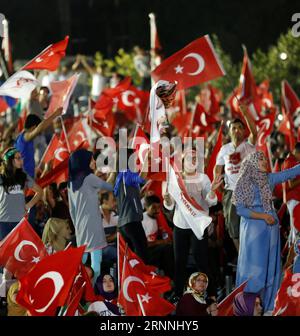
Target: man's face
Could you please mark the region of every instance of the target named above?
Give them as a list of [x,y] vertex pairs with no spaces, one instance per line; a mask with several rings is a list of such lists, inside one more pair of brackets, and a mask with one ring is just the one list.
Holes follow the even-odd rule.
[[158,214],[159,215],[161,208],[160,203],[153,203],[153,204],[146,208],[146,211],[149,216],[153,218],[157,218]]
[[236,122],[236,123],[231,124],[230,129],[230,134],[231,140],[240,141],[242,141],[244,138],[245,131],[244,127],[240,122]]

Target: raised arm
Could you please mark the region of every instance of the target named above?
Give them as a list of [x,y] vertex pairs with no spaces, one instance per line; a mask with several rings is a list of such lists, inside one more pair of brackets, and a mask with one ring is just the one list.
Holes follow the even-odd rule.
[[280,172],[272,173],[269,174],[269,179],[271,186],[275,186],[276,185],[284,182],[288,180],[294,179],[296,176],[300,175],[300,163],[292,168],[284,170]]
[[34,130],[29,132],[25,132],[25,133],[24,137],[27,142],[32,140],[47,128],[52,124],[53,120],[57,117],[62,113],[63,109],[64,108],[60,107],[51,115],[46,119],[41,122]]
[[243,116],[244,116],[245,120],[249,130],[250,130],[249,141],[252,145],[255,145],[257,140],[257,130],[256,125],[253,119],[250,115],[246,106],[242,104],[239,105],[239,106]]

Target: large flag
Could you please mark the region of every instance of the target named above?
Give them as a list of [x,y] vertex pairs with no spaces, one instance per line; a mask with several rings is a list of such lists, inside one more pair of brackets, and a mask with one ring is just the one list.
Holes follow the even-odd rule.
[[293,116],[295,113],[300,107],[300,101],[297,95],[292,88],[289,83],[285,80],[283,81],[282,82],[282,107],[285,113]]
[[119,268],[121,283],[121,287],[118,300],[126,312],[126,316],[164,316],[174,311],[174,306],[160,296],[163,293],[171,289],[169,278],[160,276],[155,273],[156,267],[145,265],[142,260],[131,251],[119,233]]
[[183,215],[192,230],[198,239],[202,239],[204,234],[205,230],[211,222],[212,218],[207,215],[202,208],[193,198],[189,196],[184,183],[177,169],[170,164],[169,167],[169,182],[168,191],[173,198],[176,202],[180,211]]
[[300,294],[299,290],[300,286],[300,273],[292,274],[291,268],[286,270],[286,271],[280,287],[277,294],[275,301],[275,307],[273,313],[274,316],[300,316]]
[[289,144],[290,150],[291,151],[293,150],[295,146],[296,138],[294,132],[294,124],[293,117],[290,113],[286,113],[285,110],[284,104],[284,100],[282,97],[282,112],[283,118],[279,126],[278,127],[278,131],[285,135],[287,140]]
[[[88,140],[87,133],[84,127],[81,119],[72,118],[73,122],[73,123],[70,128],[66,128],[69,146],[70,146],[70,151],[72,152],[80,148],[83,148],[88,149],[90,145]],[[61,133],[62,137],[62,142],[66,141],[64,132]]]
[[80,74],[74,74],[74,75],[67,79],[62,81],[55,81],[50,83],[50,85],[52,92],[51,100],[47,111],[45,115],[46,119],[47,118],[57,109],[61,107],[63,107],[63,114],[66,113],[69,103],[70,98],[78,81],[79,75]]
[[83,255],[86,246],[82,246],[78,248],[69,248],[66,250],[58,252],[44,259],[39,263],[28,273],[20,279],[20,289],[17,295],[16,301],[30,312],[31,315],[38,316],[52,316],[56,315],[57,308],[64,306],[67,299]]
[[25,100],[29,98],[31,93],[36,87],[38,84],[38,82],[36,78],[30,72],[21,70],[17,72],[7,79],[0,87],[0,95],[4,95],[9,96],[15,98],[21,98]]
[[65,56],[65,51],[67,47],[69,38],[69,36],[66,36],[64,40],[58,42],[50,45],[46,48],[39,54],[33,59],[26,64],[22,69],[32,70],[35,69],[43,69],[51,71],[55,71],[58,68],[61,58]]
[[271,108],[271,112],[266,116],[262,118],[256,123],[258,130],[257,140],[257,144],[256,146],[257,150],[261,150],[265,152],[267,151],[266,146],[267,139],[271,134],[272,133],[276,115],[276,110],[275,108]]
[[42,259],[47,256],[47,253],[44,245],[42,241],[25,218],[23,218],[17,226],[7,235],[5,239],[0,242],[0,265],[4,267],[10,271],[15,277],[19,279],[23,276],[32,268]]
[[178,81],[178,89],[183,89],[209,81],[225,75],[225,72],[221,63],[215,51],[211,41],[208,35],[203,36],[205,37],[198,38],[182,49],[163,61],[152,73],[152,77],[156,82],[161,79],[173,82]]
[[53,160],[54,156],[55,156],[55,152],[58,146],[59,142],[59,138],[57,134],[53,134],[53,135],[40,161],[39,165],[46,164],[52,160]]
[[247,281],[245,281],[238,287],[233,290],[227,297],[223,299],[223,301],[218,304],[218,316],[233,316],[233,305],[234,297],[239,293],[243,291],[247,284]]

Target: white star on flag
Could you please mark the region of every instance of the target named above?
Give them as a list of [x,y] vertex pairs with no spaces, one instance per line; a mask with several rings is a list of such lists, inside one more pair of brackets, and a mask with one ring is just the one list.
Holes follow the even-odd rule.
[[152,297],[149,296],[149,293],[146,293],[146,295],[141,295],[142,301],[143,302],[149,303],[149,302]]
[[183,67],[179,64],[174,68],[176,73],[176,74],[181,73],[183,73]]
[[107,121],[103,122],[103,127],[105,128],[109,128],[109,126],[107,122],[105,122]]
[[40,257],[34,257],[33,255],[32,262],[33,263],[38,263],[40,261]]
[[114,104],[117,104],[119,100],[117,97],[115,97],[112,99]]

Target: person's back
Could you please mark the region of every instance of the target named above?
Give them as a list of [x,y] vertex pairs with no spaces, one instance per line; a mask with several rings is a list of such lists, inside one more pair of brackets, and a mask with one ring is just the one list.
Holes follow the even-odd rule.
[[26,173],[33,178],[34,178],[35,172],[34,149],[34,145],[33,140],[29,141],[26,141],[24,137],[25,133],[25,131],[24,131],[18,135],[15,142],[15,146],[21,154],[21,155],[23,159],[23,168]]

